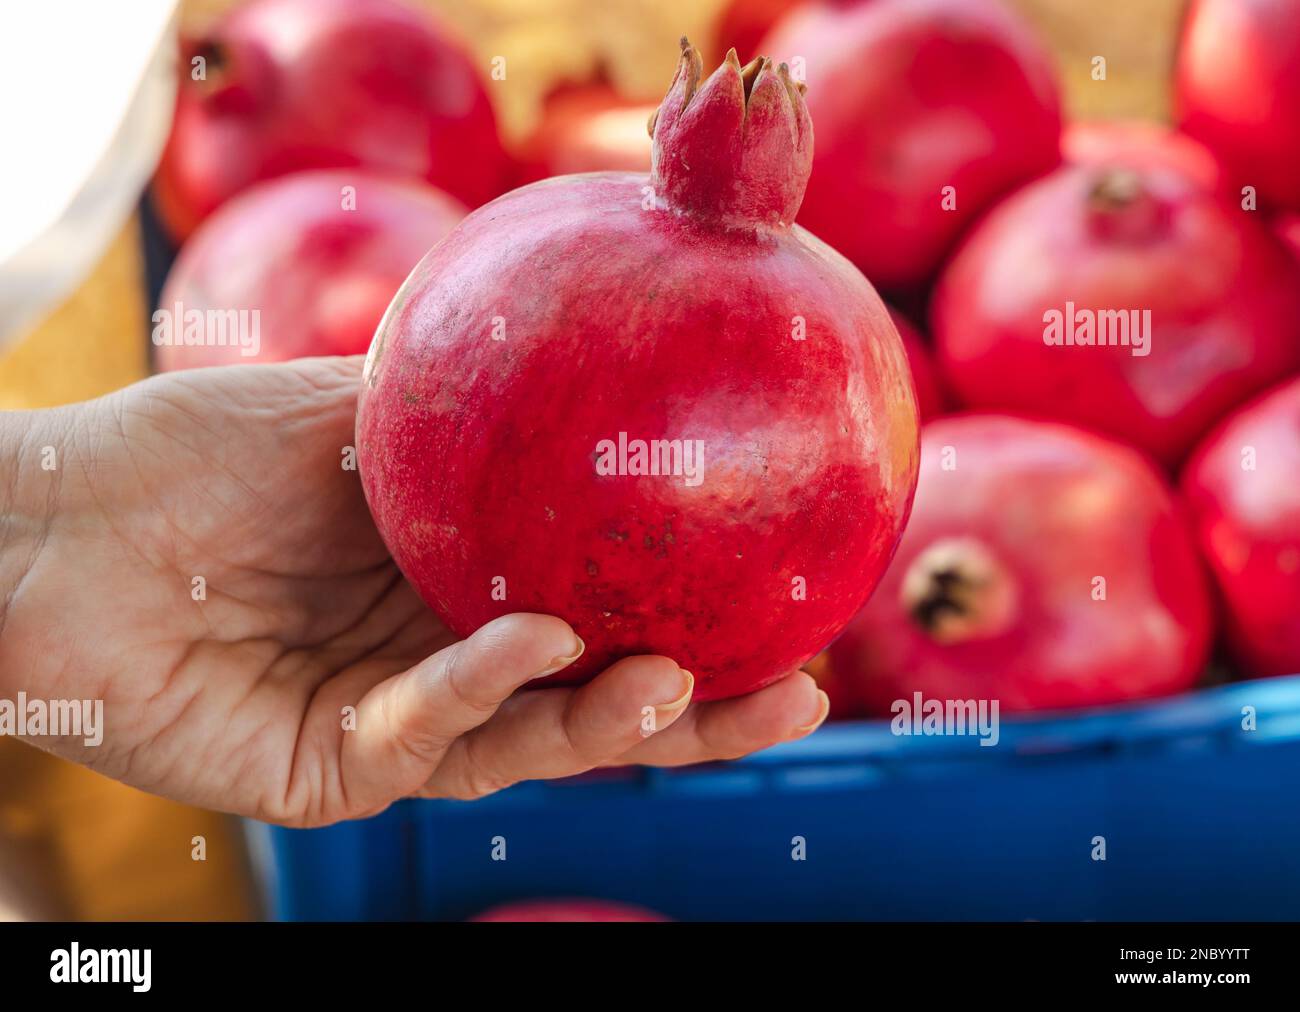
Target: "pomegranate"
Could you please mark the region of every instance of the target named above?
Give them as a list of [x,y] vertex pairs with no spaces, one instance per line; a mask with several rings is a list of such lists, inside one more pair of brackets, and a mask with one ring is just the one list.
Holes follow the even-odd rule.
[[[219,205],[255,181],[309,168],[358,167],[425,179],[474,207],[502,192],[511,169],[498,139],[493,112],[477,69],[462,48],[422,14],[390,0],[254,0],[236,8],[206,34],[182,44],[182,71],[173,126],[154,181],[154,202],[169,233],[180,242]],[[206,79],[192,80],[193,58],[205,60]]]
[[1060,122],[1059,99],[1049,57],[1021,23],[991,0],[874,0],[870,3],[801,8],[777,26],[764,45],[781,59],[802,60],[809,84],[809,110],[818,130],[817,157],[799,221],[854,261],[878,286],[907,290],[928,281],[965,227],[994,200],[1020,184],[1053,168],[1059,162]]
[[657,107],[656,103],[639,103],[626,100],[606,83],[585,87],[563,89],[548,97],[539,127],[525,144],[521,154],[521,181],[533,181],[551,176],[596,171],[650,171],[651,146],[646,129],[646,122]]
[[1222,169],[1214,155],[1202,144],[1185,134],[1161,124],[1133,120],[1129,121],[1078,121],[1067,125],[1062,137],[1062,149],[1065,161],[1072,164],[1105,167],[1112,165],[1135,165],[1145,168],[1166,168],[1183,173],[1213,192],[1223,192],[1225,187]]
[[909,507],[917,469],[918,422],[905,352],[883,303],[852,264],[792,223],[807,180],[813,135],[800,86],[765,58],[741,67],[734,53],[703,82],[700,55],[684,41],[678,72],[653,121],[653,172],[559,177],[516,190],[471,215],[425,258],[399,293],[370,349],[359,402],[357,432],[361,478],[378,528],[408,580],[459,635],[509,611],[536,611],[563,616],[587,643],[584,657],[551,681],[583,681],[623,655],[668,654],[694,673],[697,701],[745,693],[781,678],[818,653],[860,607],[892,555]]
[[955,397],[972,408],[1022,411],[1080,424],[1134,443],[1173,466],[1221,415],[1300,365],[1300,290],[1290,258],[1278,238],[1254,216],[1223,203],[1192,178],[1166,165],[1110,162],[1105,165],[1070,165],[1025,188],[992,211],[968,237],[941,277],[932,306],[933,331],[941,368]]
[[813,677],[818,687],[827,695],[829,702],[827,721],[836,722],[853,719],[862,716],[862,706],[855,689],[854,679],[845,679],[837,670],[831,660],[830,648],[820,653],[804,666],[804,670]]
[[504,904],[490,909],[470,918],[475,922],[643,922],[667,922],[669,918],[650,910],[628,904],[592,899],[539,899]]
[[1300,673],[1300,392],[1299,377],[1266,394],[1222,423],[1194,453],[1183,475],[1182,486],[1195,516],[1202,552],[1208,560],[1223,599],[1229,644],[1243,669],[1258,676]]
[[304,356],[364,354],[390,301],[419,259],[460,221],[467,210],[451,198],[421,182],[386,179],[356,170],[324,170],[294,174],[258,184],[220,208],[183,248],[166,281],[154,319],[155,360],[162,371],[254,361],[281,361]]
[[1285,216],[1278,222],[1277,227],[1278,233],[1300,261],[1300,215]]
[[918,331],[899,313],[891,307],[890,315],[898,331],[907,355],[915,386],[919,413],[922,420],[927,420],[942,413],[945,408],[945,396],[927,344]]
[[775,25],[794,8],[805,6],[820,8],[824,4],[807,0],[729,0],[717,17],[715,24],[713,52],[720,60],[730,48],[736,49],[741,56],[752,57],[760,51],[762,41]]
[[873,715],[887,714],[899,699],[998,700],[1002,713],[1094,705],[1175,693],[1192,686],[1203,668],[1210,642],[1212,616],[1209,592],[1187,520],[1162,476],[1135,450],[1073,427],[1002,415],[953,415],[927,424],[923,432],[921,474],[912,515],[896,556],[873,598],[830,650],[837,678],[851,680],[860,706]]
[[1300,5],[1295,0],[1193,0],[1186,17],[1175,75],[1175,103],[1181,128],[1205,143],[1224,162],[1231,185],[1238,196],[1242,187],[1254,186],[1260,205],[1300,210]]

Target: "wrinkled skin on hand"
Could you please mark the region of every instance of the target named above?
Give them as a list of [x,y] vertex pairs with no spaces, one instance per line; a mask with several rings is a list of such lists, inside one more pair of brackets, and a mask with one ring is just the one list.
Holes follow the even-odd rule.
[[[101,746],[85,747],[80,737],[31,737],[30,742],[145,790],[194,804],[292,825],[317,825],[374,814],[402,796],[476,798],[522,779],[568,776],[596,766],[630,763],[673,765],[737,756],[809,732],[825,717],[828,702],[803,673],[736,701],[689,705],[693,678],[666,657],[632,657],[617,662],[587,686],[514,693],[531,679],[571,660],[582,649],[570,627],[556,617],[508,614],[458,642],[412,593],[389,557],[368,514],[356,471],[342,466],[351,443],[361,359],[345,358],[179,372],[153,378],[100,400],[57,410],[0,416],[0,699],[103,699],[105,731]],[[355,731],[343,727],[355,707]]]

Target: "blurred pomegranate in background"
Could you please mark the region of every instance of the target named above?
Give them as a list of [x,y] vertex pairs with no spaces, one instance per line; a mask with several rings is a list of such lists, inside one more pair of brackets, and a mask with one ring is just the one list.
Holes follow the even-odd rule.
[[1277,231],[1284,241],[1297,257],[1297,262],[1300,263],[1300,214],[1282,218],[1277,225]]
[[648,120],[659,104],[630,102],[605,83],[586,86],[560,89],[547,98],[539,126],[521,148],[519,180],[521,184],[552,176],[597,171],[632,171],[648,173],[651,166],[651,141],[647,128]]
[[891,307],[890,315],[899,333],[906,351],[916,390],[918,408],[922,421],[941,415],[945,408],[945,396],[928,345],[922,336],[908,320]]
[[1300,292],[1294,264],[1280,240],[1258,217],[1222,201],[1186,174],[1148,159],[1141,162],[1067,166],[1015,194],[992,211],[965,240],[940,279],[932,306],[933,332],[941,369],[956,400],[973,408],[1020,411],[1076,423],[1129,441],[1174,466],[1221,415],[1300,366]]
[[1246,672],[1257,675],[1282,675],[1300,672],[1300,380],[1294,379],[1249,405],[1221,424],[1194,453],[1183,475],[1182,486],[1196,518],[1202,551],[1209,562],[1225,605],[1228,640],[1234,656]]
[[[428,180],[473,207],[499,194],[509,183],[510,166],[498,138],[493,111],[478,70],[463,49],[420,12],[390,0],[253,0],[236,8],[204,35],[183,42],[181,77],[172,131],[156,174],[153,193],[161,219],[174,240],[181,241],[214,209],[251,183],[302,169],[354,166]],[[194,58],[205,62],[206,79],[192,80]]]
[[1072,427],[999,415],[962,415],[931,422],[923,430],[921,475],[912,515],[893,562],[873,597],[829,650],[837,684],[846,684],[864,713],[884,716],[894,701],[920,692],[929,699],[997,699],[1003,712],[1095,705],[1171,694],[1191,687],[1205,663],[1213,626],[1208,588],[1186,519],[1162,476],[1135,450]]
[[653,174],[603,173],[562,177],[524,187],[471,214],[411,275],[375,338],[359,398],[357,432],[360,474],[376,525],[409,582],[460,636],[509,611],[538,611],[566,618],[588,647],[580,661],[540,684],[582,682],[627,654],[662,653],[694,672],[696,702],[748,693],[784,677],[821,650],[860,607],[894,551],[906,518],[916,475],[918,420],[905,352],[883,304],[861,273],[826,244],[791,226],[808,176],[812,135],[801,89],[785,70],[759,59],[742,68],[733,56],[705,79],[699,53],[687,44],[671,89],[655,115]]
[[628,904],[594,899],[542,899],[514,902],[494,907],[471,918],[475,922],[643,922],[669,922],[669,918],[650,910]]
[[1162,124],[1136,120],[1122,121],[1079,121],[1067,124],[1062,137],[1062,149],[1065,162],[1104,168],[1111,165],[1130,166],[1138,168],[1166,168],[1182,173],[1213,192],[1221,192],[1225,185],[1222,169],[1214,155],[1203,145],[1187,135]]
[[829,649],[821,652],[804,665],[802,670],[812,676],[820,689],[826,693],[829,700],[828,719],[832,721],[851,719],[860,716],[860,703],[850,689],[837,674],[831,662]]
[[1241,187],[1254,186],[1261,206],[1300,210],[1300,3],[1295,0],[1193,0],[1187,13],[1175,75],[1175,101],[1179,123],[1186,132],[1202,141],[1222,159],[1231,186],[1239,197]]
[[[155,345],[155,362],[162,371],[255,361],[273,362],[308,356],[364,354],[381,319],[401,284],[426,252],[458,223],[467,210],[451,198],[420,181],[387,179],[356,170],[323,170],[293,174],[254,186],[219,209],[181,250],[161,294],[159,309],[169,319],[173,343]],[[237,344],[183,343],[185,313],[231,314],[242,310],[259,310],[256,355],[246,354]],[[200,328],[193,339],[202,343],[216,339],[212,331]]]
[[915,288],[930,278],[967,224],[999,196],[1054,167],[1060,160],[1059,99],[1050,58],[1025,25],[992,0],[873,0],[861,3],[799,8],[763,42],[763,52],[807,71],[809,110],[817,131],[814,167],[799,221],[856,263],[875,285],[895,289]]
[[720,62],[730,48],[735,48],[741,60],[746,61],[760,55],[760,43],[778,21],[794,8],[806,5],[820,8],[826,5],[808,0],[728,0],[716,19],[712,51],[714,60]]

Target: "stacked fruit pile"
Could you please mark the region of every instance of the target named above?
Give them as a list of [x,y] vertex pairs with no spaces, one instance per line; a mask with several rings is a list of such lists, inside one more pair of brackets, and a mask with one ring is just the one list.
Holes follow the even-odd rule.
[[[543,127],[519,150],[506,151],[493,121],[489,76],[441,28],[390,0],[251,0],[183,50],[184,81],[152,199],[180,252],[161,303],[178,313],[259,309],[258,361],[370,351],[357,420],[362,481],[379,529],[408,579],[459,635],[511,610],[561,614],[587,642],[587,655],[557,678],[580,681],[626,653],[665,652],[695,673],[697,701],[745,693],[784,676],[836,641],[815,666],[840,715],[886,715],[898,698],[998,699],[1004,711],[1097,705],[1186,691],[1219,666],[1245,677],[1300,672],[1300,0],[1193,0],[1185,24],[1175,76],[1179,128],[1124,122],[1063,123],[1054,66],[1029,29],[995,0],[735,3],[720,25],[729,52],[711,74],[685,41],[676,77],[659,107],[638,107],[596,81],[552,95]],[[164,369],[249,361],[248,346],[186,339],[183,327],[157,358]]]

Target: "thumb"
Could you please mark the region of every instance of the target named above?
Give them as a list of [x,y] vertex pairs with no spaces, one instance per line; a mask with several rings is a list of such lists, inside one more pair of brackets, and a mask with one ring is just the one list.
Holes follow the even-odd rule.
[[580,656],[585,646],[566,622],[551,616],[523,613],[500,617],[479,628],[471,636],[444,649],[402,673],[390,677],[367,692],[358,705],[356,731],[343,736],[339,774],[348,807],[357,814],[371,813],[421,788],[434,771],[449,746],[462,735],[487,721],[504,701],[522,685],[567,666]]

